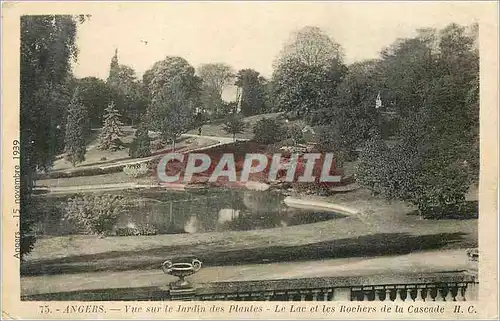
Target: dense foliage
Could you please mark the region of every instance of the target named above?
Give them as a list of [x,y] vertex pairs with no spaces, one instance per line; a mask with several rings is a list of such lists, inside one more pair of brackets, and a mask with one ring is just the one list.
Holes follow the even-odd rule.
[[479,107],[478,94],[479,60],[477,48],[477,33],[474,26],[468,28],[452,25],[440,30],[422,30],[417,37],[398,42],[385,52],[381,63],[384,68],[384,81],[392,87],[387,91],[386,99],[398,112],[402,117],[397,142],[389,146],[378,138],[369,139],[361,156],[357,180],[363,185],[389,198],[397,198],[409,201],[417,205],[422,215],[432,217],[445,217],[456,213],[467,207],[465,196],[471,185],[477,182],[479,166],[478,131]]

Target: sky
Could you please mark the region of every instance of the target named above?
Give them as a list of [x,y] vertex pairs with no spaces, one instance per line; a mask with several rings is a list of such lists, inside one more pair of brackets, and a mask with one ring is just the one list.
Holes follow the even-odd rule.
[[289,40],[292,33],[305,26],[318,26],[343,47],[346,63],[376,58],[381,49],[393,43],[397,38],[414,36],[416,28],[429,27],[441,28],[451,23],[470,24],[477,20],[476,8],[465,2],[424,2],[398,3],[354,2],[272,2],[208,2],[204,3],[188,2],[152,3],[137,6],[121,3],[112,7],[113,9],[91,12],[91,19],[78,28],[77,43],[80,51],[78,61],[74,68],[76,77],[94,76],[103,79],[107,78],[111,58],[117,47],[120,64],[128,65],[136,71],[139,77],[156,62],[168,56],[181,56],[196,68],[201,64],[223,62],[231,65],[234,69],[253,68],[266,77],[271,77],[272,65],[284,44]]

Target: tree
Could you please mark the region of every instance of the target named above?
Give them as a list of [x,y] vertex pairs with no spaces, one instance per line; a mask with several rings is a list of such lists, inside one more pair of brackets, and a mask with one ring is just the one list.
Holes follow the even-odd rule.
[[290,42],[285,45],[274,65],[273,80],[273,102],[278,110],[290,112],[295,112],[300,116],[309,116],[313,111],[326,109],[330,107],[331,101],[335,94],[335,89],[341,81],[346,70],[340,45],[336,43],[320,29],[316,27],[305,27],[294,34]]
[[[162,136],[163,140],[172,142],[172,147],[175,151],[176,140],[191,128],[194,122],[194,116],[193,111],[183,98],[168,96],[163,93],[158,93],[150,106],[153,115],[157,115],[158,119],[151,118],[156,130],[160,131]],[[181,88],[178,92],[182,92]]]
[[143,157],[147,157],[151,155],[150,140],[148,133],[148,129],[145,121],[140,123],[140,124],[137,130],[136,130],[134,139],[130,148],[129,155],[135,158]]
[[255,141],[262,144],[266,144],[266,145],[275,143],[285,138],[286,134],[286,130],[283,122],[279,120],[270,118],[263,118],[255,123],[253,128],[254,138]]
[[318,27],[312,26],[306,26],[292,34],[291,38],[284,46],[280,54],[278,65],[284,61],[294,61],[306,66],[329,66],[338,64],[338,62],[343,60],[343,55],[341,46],[335,42],[322,30]]
[[85,21],[85,16],[76,17],[68,15],[23,15],[21,19],[20,46],[20,100],[21,186],[20,251],[23,258],[34,246],[35,239],[31,229],[37,210],[31,197],[37,170],[47,170],[51,168],[56,154],[64,148],[64,132],[65,112],[71,97],[68,87],[71,76],[71,63],[77,58],[77,48],[75,42],[77,23]]
[[129,66],[119,64],[118,57],[118,51],[116,48],[115,54],[112,58],[110,65],[110,72],[106,83],[111,91],[113,102],[114,100],[118,110],[126,122],[133,125],[137,122],[145,111],[148,103],[147,92],[143,84],[137,79],[135,71]]
[[199,67],[197,72],[202,81],[202,87],[201,98],[204,109],[217,115],[219,106],[222,104],[222,95],[224,88],[232,82],[234,78],[234,73],[232,69],[229,65],[222,63],[212,63],[208,64],[204,64]]
[[88,111],[89,120],[88,120],[91,127],[101,127],[105,109],[113,98],[111,89],[108,86],[103,80],[95,77],[86,77],[84,78],[75,80],[75,84],[79,89],[82,104],[85,106]]
[[116,108],[114,102],[111,102],[108,106],[105,111],[103,126],[100,136],[100,140],[99,149],[104,150],[109,150],[114,151],[119,149],[122,145],[120,138],[124,136],[121,127],[123,125],[120,119],[121,115]]
[[153,75],[151,79],[147,80],[151,101],[148,112],[149,120],[152,129],[160,132],[164,141],[171,141],[175,150],[175,141],[182,134],[189,130],[193,126],[196,109],[200,107],[200,100],[201,80],[195,74],[194,68],[184,59],[180,57],[166,57],[165,60],[155,63],[151,71],[147,71],[144,75]]
[[86,108],[82,103],[78,87],[74,93],[72,100],[68,108],[68,115],[66,124],[65,141],[65,158],[72,163],[73,167],[85,160],[86,146],[85,134],[86,130],[88,115]]
[[236,139],[236,134],[240,134],[244,132],[246,125],[241,114],[237,113],[232,113],[226,117],[225,122],[223,126],[223,130],[232,135],[234,142]]
[[237,72],[235,85],[239,87],[241,92],[240,103],[241,111],[244,116],[248,116],[263,113],[265,109],[265,97],[264,86],[266,82],[265,78],[261,77],[259,73],[252,69],[243,69]]
[[118,53],[118,49],[116,48],[110,64],[110,69],[109,74],[107,80],[108,85],[113,86],[117,86],[119,82],[119,70]]

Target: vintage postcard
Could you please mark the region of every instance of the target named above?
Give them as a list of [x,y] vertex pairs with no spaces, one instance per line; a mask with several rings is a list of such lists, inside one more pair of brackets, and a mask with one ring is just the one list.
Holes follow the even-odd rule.
[[271,2],[6,2],[2,3],[2,318],[12,319],[498,319],[498,6],[496,2],[391,2]]

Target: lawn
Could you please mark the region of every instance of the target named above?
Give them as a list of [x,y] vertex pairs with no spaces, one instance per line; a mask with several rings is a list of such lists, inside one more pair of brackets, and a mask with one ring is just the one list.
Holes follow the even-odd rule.
[[335,258],[366,256],[381,256],[403,254],[428,250],[465,248],[477,246],[477,220],[423,220],[414,214],[414,208],[402,202],[389,202],[370,195],[367,191],[359,190],[354,192],[326,197],[309,197],[309,199],[326,201],[357,209],[361,213],[341,219],[281,228],[247,231],[212,232],[208,233],[120,237],[71,236],[43,238],[38,240],[33,251],[22,264],[21,271],[23,275],[37,275],[105,271],[121,271],[143,269],[157,269],[160,263],[169,257],[175,259],[197,257],[207,266],[313,260]]

